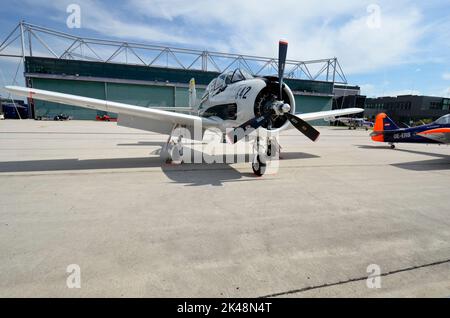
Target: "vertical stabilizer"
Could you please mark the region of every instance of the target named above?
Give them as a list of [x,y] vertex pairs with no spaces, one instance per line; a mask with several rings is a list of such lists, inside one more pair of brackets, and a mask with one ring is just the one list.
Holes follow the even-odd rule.
[[197,106],[197,100],[196,91],[195,80],[196,79],[192,78],[189,83],[189,107],[192,108],[196,108]]
[[373,141],[384,142],[384,132],[387,131],[393,131],[399,129],[399,128],[385,113],[381,113],[376,116],[376,119],[372,135],[371,133],[372,139]]

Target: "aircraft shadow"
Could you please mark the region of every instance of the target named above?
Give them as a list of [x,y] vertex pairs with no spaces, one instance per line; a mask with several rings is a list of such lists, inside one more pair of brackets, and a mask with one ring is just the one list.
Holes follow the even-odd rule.
[[[233,168],[229,163],[208,163],[207,165],[204,157],[201,163],[185,163],[181,165],[165,163],[160,156],[148,157],[94,159],[80,160],[76,158],[68,159],[58,159],[18,161],[0,162],[0,173],[30,172],[78,171],[137,168],[143,168],[160,167],[162,171],[171,181],[189,186],[197,186],[206,185],[221,186],[227,182],[265,180],[260,178],[255,177],[253,173],[242,173]],[[306,153],[288,152],[282,152],[282,160],[318,158],[318,156]],[[244,159],[250,167],[250,160],[252,156],[247,154]],[[238,159],[235,156],[234,163]]]
[[404,169],[416,171],[431,171],[446,170],[450,170],[450,156],[446,157],[448,158],[442,159],[435,159],[419,161],[409,162],[404,163],[392,164],[392,166],[398,167]]
[[142,157],[140,158],[119,158],[97,159],[80,160],[76,158],[70,159],[31,160],[27,161],[22,161],[0,162],[0,173],[13,172],[35,172],[62,171],[85,170],[108,169],[138,168],[157,167],[161,166],[161,161],[159,157]]
[[428,156],[437,158],[438,159],[424,160],[420,160],[416,161],[392,164],[392,166],[404,169],[416,171],[422,171],[445,170],[450,170],[450,155],[443,154],[430,152],[421,151],[405,149],[398,148],[391,150],[389,146],[377,146],[361,145],[357,145],[358,148],[367,149],[388,149],[391,151],[403,152],[408,153]]
[[354,145],[361,149],[390,149],[390,146],[382,145],[372,145],[374,146],[368,145]]
[[[252,173],[243,173],[236,170],[229,163],[209,163],[213,160],[206,155],[203,158],[202,163],[185,163],[182,165],[162,165],[162,170],[169,179],[176,183],[181,183],[187,186],[198,186],[205,185],[222,186],[228,182],[238,182],[261,181],[266,179],[257,177]],[[306,153],[292,152],[281,152],[281,162],[284,160],[319,158],[319,156]],[[245,160],[238,160],[237,156],[234,156],[233,161],[235,163],[241,163],[245,162],[250,167],[253,157],[251,154],[246,154],[244,158],[239,158]],[[226,162],[226,156],[219,156],[220,162]],[[191,152],[191,162],[194,162],[195,151]]]

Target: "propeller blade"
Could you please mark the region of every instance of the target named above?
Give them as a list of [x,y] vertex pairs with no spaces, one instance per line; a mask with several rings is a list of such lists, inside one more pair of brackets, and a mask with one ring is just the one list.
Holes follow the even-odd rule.
[[309,124],[303,120],[296,116],[289,113],[285,113],[284,115],[286,116],[293,126],[299,130],[301,132],[307,137],[313,141],[316,142],[320,134],[320,132],[318,131]]
[[280,85],[279,92],[279,100],[282,100],[282,90],[284,74],[286,61],[288,45],[288,42],[284,41],[279,41],[279,50],[278,63],[278,67],[279,87]]
[[251,127],[255,130],[257,129],[266,123],[269,118],[271,114],[269,113],[264,115],[251,119],[238,127],[233,129],[232,131],[227,134],[229,140],[233,143],[235,143],[242,139],[246,136],[248,135],[248,131]]

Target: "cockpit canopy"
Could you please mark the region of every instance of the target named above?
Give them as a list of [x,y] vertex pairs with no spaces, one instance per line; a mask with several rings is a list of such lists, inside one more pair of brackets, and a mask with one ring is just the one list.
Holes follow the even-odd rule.
[[216,78],[212,81],[210,83],[207,87],[205,93],[205,95],[209,93],[214,92],[220,89],[222,89],[228,85],[231,84],[241,81],[251,79],[254,77],[246,71],[238,68],[233,71],[228,71],[221,74]]
[[443,125],[447,124],[450,124],[450,114],[446,114],[448,115],[445,115],[441,117],[434,122],[437,124]]

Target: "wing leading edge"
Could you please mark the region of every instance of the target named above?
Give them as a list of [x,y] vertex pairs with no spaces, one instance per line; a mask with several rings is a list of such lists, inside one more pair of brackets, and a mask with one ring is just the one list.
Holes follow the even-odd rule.
[[[178,113],[161,109],[155,109],[138,106],[115,102],[62,93],[31,88],[12,86],[5,86],[6,90],[17,95],[36,99],[82,107],[97,110],[116,113],[127,117],[144,118],[164,122],[171,125],[177,124],[192,127],[197,124],[201,124],[204,129],[211,127],[222,127],[222,121],[186,114]],[[152,131],[150,126],[147,130]]]
[[328,111],[314,112],[301,114],[297,114],[295,115],[306,121],[311,121],[321,119],[330,119],[335,117],[347,115],[360,113],[364,111],[364,109],[360,108],[346,108],[348,109],[332,110]]
[[[168,108],[161,109],[155,108],[149,108],[121,103],[91,98],[75,95],[24,87],[12,86],[5,86],[6,90],[17,95],[36,99],[65,104],[97,110],[116,113],[123,117],[129,123],[139,121],[139,129],[158,132],[166,132],[167,128],[176,124],[192,127],[201,123],[203,130],[212,127],[223,128],[223,121],[193,115],[180,113],[164,110]],[[298,114],[295,115],[306,121],[331,118],[335,117],[363,112],[364,110],[360,108],[350,108],[346,109],[336,110]],[[158,123],[166,125],[163,129],[159,129],[152,130],[152,125],[149,123]],[[148,120],[149,124],[145,124],[144,119]]]

